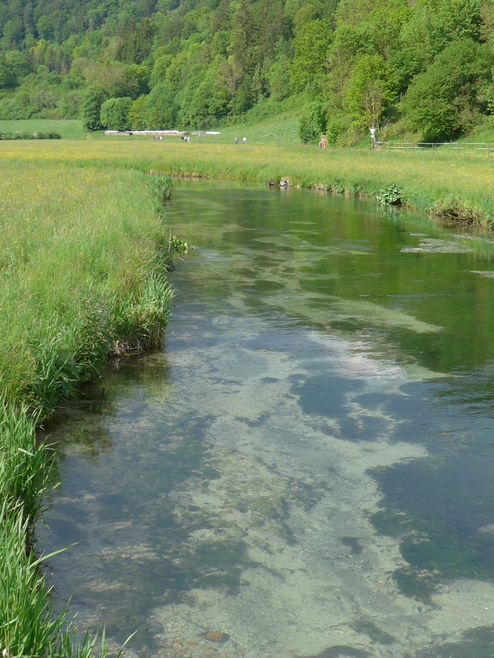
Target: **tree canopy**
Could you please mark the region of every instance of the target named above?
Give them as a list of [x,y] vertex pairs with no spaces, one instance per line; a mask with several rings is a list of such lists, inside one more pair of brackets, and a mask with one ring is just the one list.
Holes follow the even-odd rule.
[[0,0],[0,118],[59,117],[82,117],[88,129],[97,130],[119,109],[122,115],[117,122],[130,128],[204,128],[240,115],[262,102],[275,104],[293,95],[300,96],[302,138],[315,141],[323,129],[331,142],[350,143],[360,140],[373,123],[382,133],[411,131],[422,140],[448,140],[462,135],[493,110],[494,10],[490,0],[257,0]]

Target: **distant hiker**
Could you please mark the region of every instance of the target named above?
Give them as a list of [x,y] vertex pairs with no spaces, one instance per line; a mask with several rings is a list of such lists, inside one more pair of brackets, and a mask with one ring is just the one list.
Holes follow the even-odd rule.
[[373,126],[369,128],[371,140],[371,148],[374,149],[376,148],[377,142],[376,135],[377,129]]
[[247,143],[247,139],[248,138],[244,137],[243,136],[242,141],[245,145]]
[[235,138],[234,142],[235,144],[239,144],[239,138]]
[[328,146],[328,140],[326,136],[322,134],[319,143],[319,148],[326,150]]

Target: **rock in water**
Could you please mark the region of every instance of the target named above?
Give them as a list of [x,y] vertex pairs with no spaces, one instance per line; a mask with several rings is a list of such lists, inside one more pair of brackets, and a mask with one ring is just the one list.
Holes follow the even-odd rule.
[[211,642],[219,643],[223,643],[227,641],[229,639],[229,635],[228,634],[221,631],[210,631],[205,634],[205,639],[206,639]]

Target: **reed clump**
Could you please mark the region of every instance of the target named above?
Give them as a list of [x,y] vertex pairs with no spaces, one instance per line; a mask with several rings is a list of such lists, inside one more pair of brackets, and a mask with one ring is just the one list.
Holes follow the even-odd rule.
[[0,163],[0,190],[3,237],[0,249],[0,577],[0,655],[21,657],[34,656],[87,658],[109,654],[105,644],[89,637],[79,640],[67,615],[51,616],[49,591],[40,571],[41,558],[34,557],[32,530],[47,485],[52,450],[36,438],[37,425],[52,414],[61,401],[74,395],[81,383],[97,376],[112,354],[160,345],[173,296],[166,276],[168,243],[163,218],[157,214],[153,196],[143,173],[127,170],[71,167],[8,162]]

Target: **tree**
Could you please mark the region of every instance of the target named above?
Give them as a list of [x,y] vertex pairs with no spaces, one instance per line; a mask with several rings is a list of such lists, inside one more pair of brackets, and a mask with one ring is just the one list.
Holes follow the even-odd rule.
[[130,96],[135,99],[147,89],[147,72],[144,66],[138,65],[128,65],[118,62],[90,62],[83,70],[86,79],[90,87],[93,87],[106,90],[107,97],[121,97]]
[[102,104],[108,97],[107,92],[100,88],[96,87],[90,87],[87,91],[82,103],[81,116],[84,129],[91,131],[101,130],[103,127],[100,117]]
[[482,108],[479,92],[489,79],[491,74],[492,58],[486,46],[482,46],[469,39],[462,39],[451,44],[437,56],[425,72],[415,77],[402,104],[406,122],[409,128],[421,132],[425,142],[433,142],[454,139],[472,127]]
[[117,57],[120,61],[132,64],[139,64],[146,60],[151,51],[155,30],[150,18],[146,18],[142,22],[137,23],[133,20],[126,23],[120,36],[120,40],[117,50]]
[[303,91],[310,86],[314,90],[318,90],[325,74],[329,45],[331,37],[331,31],[327,23],[318,19],[304,24],[297,33],[293,43],[295,55],[291,69],[290,83],[293,90],[298,92]]
[[280,101],[289,96],[291,92],[289,69],[290,63],[288,58],[281,58],[272,65],[268,73],[268,78],[270,94],[271,99],[275,101]]
[[132,106],[133,100],[131,97],[121,97],[119,98],[111,98],[105,101],[104,102],[101,107],[100,119],[102,126],[109,129],[122,131],[129,130],[130,127],[129,116]]
[[129,113],[129,120],[130,126],[132,130],[145,130],[149,128],[147,121],[147,112],[146,114],[148,96],[143,95],[136,99],[133,103]]
[[303,143],[316,143],[326,131],[327,121],[326,109],[321,102],[311,102],[306,107],[303,115],[300,121],[299,128],[299,135]]
[[15,18],[6,22],[3,28],[3,37],[8,47],[16,47],[20,46],[24,37],[24,29],[23,24],[20,18]]
[[0,61],[0,89],[6,89],[15,87],[16,83],[16,77],[14,73],[10,67],[4,62]]
[[18,81],[32,71],[28,53],[17,50],[12,51],[7,51],[4,56],[6,66],[8,66],[15,76]]
[[393,66],[398,72],[401,79],[401,86],[404,91],[415,75],[421,73],[431,64],[435,57],[454,41],[467,38],[479,42],[483,36],[483,15],[487,20],[488,14],[484,11],[488,4],[480,0],[425,0],[416,5],[404,24],[398,37],[395,41],[397,47],[391,58]]
[[379,127],[381,118],[395,97],[390,79],[390,73],[383,58],[379,55],[363,55],[354,66],[347,93],[347,106],[353,123],[357,129],[364,131],[371,125]]
[[228,86],[227,75],[224,63],[218,58],[217,62],[206,71],[205,75],[201,75],[202,80],[197,84],[193,84],[191,97],[185,112],[182,115],[186,124],[202,129],[207,127],[213,122],[224,117],[229,113],[231,106],[231,94]]
[[155,86],[147,97],[144,113],[147,129],[175,129],[178,110],[173,87],[166,81]]
[[254,71],[256,65],[259,34],[256,19],[248,0],[239,0],[237,7],[234,14],[231,34],[230,53],[241,74],[242,78]]

